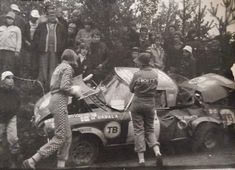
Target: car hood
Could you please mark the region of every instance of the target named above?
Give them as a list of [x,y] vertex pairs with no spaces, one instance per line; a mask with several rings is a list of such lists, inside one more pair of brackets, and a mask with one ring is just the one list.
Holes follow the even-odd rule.
[[235,90],[235,83],[232,81],[224,77],[217,74],[211,73],[210,73],[192,79],[187,81],[182,82],[184,83],[179,84],[180,87],[184,87],[200,92],[203,98],[204,102],[212,103],[217,101],[228,96],[230,92]]
[[[51,97],[51,93],[50,92],[46,94],[37,101],[34,108],[34,113],[35,121],[34,121],[36,125],[40,123],[41,121],[46,119],[50,117],[52,117],[48,107],[50,102]],[[73,86],[79,86],[81,90],[79,95],[82,96],[78,99],[82,99],[95,94],[99,93],[99,89],[94,89],[88,86],[84,83],[81,74],[80,76],[74,77],[73,82]],[[70,95],[68,104],[71,103],[72,99],[72,98]]]

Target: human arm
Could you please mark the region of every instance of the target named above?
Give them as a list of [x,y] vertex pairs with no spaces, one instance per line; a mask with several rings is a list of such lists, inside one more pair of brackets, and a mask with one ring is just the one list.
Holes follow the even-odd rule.
[[136,78],[137,80],[136,74],[134,74],[129,86],[130,92],[133,93],[134,93],[134,89],[136,82]]
[[17,26],[16,31],[16,50],[15,51],[17,55],[19,52],[20,52],[22,44],[22,36],[21,31]]

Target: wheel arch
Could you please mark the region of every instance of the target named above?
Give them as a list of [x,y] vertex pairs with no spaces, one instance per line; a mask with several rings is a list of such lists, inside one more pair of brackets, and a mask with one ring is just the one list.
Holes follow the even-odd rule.
[[98,129],[93,127],[81,127],[77,128],[73,128],[72,131],[72,132],[74,136],[77,132],[78,133],[83,136],[89,136],[94,137],[98,139],[99,139],[100,145],[101,143],[104,147],[106,145],[107,141],[105,138],[105,137],[101,130]]
[[193,132],[195,132],[198,127],[203,123],[213,123],[219,125],[221,125],[222,122],[214,118],[210,117],[200,117],[198,118],[191,123]]

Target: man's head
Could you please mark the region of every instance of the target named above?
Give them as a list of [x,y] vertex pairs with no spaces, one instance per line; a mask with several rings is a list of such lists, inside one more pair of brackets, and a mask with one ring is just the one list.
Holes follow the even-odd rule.
[[6,71],[2,73],[1,76],[1,80],[3,83],[5,87],[9,88],[13,88],[14,86],[14,81],[13,77],[14,79],[14,74],[10,71]]
[[57,21],[56,12],[54,7],[53,6],[49,6],[48,9],[47,13],[48,11],[48,22],[51,23],[56,23]]
[[56,7],[56,16],[59,18],[63,17],[63,11],[62,7],[58,7],[57,9]]
[[74,23],[70,23],[68,26],[68,34],[71,35],[76,34],[77,30],[77,25]]
[[5,17],[6,17],[6,24],[9,25],[13,25],[13,24],[15,20],[15,13],[11,11],[7,13]]
[[134,47],[133,46],[131,55],[133,60],[139,56],[139,48],[138,47]]
[[163,39],[161,34],[160,33],[156,33],[155,36],[154,44],[157,46],[159,46],[163,43]]
[[170,25],[168,28],[169,33],[172,35],[174,34],[176,30],[176,26],[174,25]]
[[146,53],[140,53],[138,57],[134,59],[134,61],[138,67],[140,67],[149,66],[151,55],[150,54],[145,52]]
[[93,31],[92,36],[92,41],[93,43],[97,43],[100,42],[101,38],[101,32],[100,31],[96,29],[96,30]]
[[148,29],[147,25],[143,25],[140,29],[140,35],[144,37],[148,35]]
[[192,55],[192,47],[187,45],[183,48],[183,56],[188,57]]
[[86,43],[81,43],[80,46],[80,51],[81,55],[86,56],[88,53],[89,49],[88,45],[84,44]]
[[84,24],[84,28],[88,31],[90,31],[92,27],[92,22],[90,18],[86,19],[85,18]]
[[64,61],[68,62],[68,64],[72,66],[74,68],[76,68],[78,66],[77,59],[78,61],[78,57],[77,55],[73,50],[69,49],[65,49],[61,57],[61,60]]
[[13,4],[11,4],[10,7],[13,12],[17,14],[21,13],[20,12],[20,10],[18,6],[19,5]]

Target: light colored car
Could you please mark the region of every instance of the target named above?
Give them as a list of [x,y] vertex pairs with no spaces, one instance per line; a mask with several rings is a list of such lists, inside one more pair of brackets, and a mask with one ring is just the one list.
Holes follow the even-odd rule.
[[[191,80],[186,80],[182,83],[178,84],[170,77],[162,71],[155,69],[158,74],[159,80],[158,87],[156,93],[156,108],[158,116],[155,117],[154,123],[156,136],[161,143],[178,141],[183,140],[187,140],[191,141],[193,151],[213,149],[221,144],[223,137],[223,130],[229,126],[233,126],[235,121],[233,108],[223,107],[214,104],[228,97],[233,93],[235,86],[233,82],[221,76],[214,74],[209,74],[198,77]],[[133,68],[118,67],[114,69],[114,72],[110,74],[97,86],[93,87],[85,84],[80,76],[74,79],[74,85],[79,85],[81,88],[82,97],[79,99],[71,97],[68,104],[69,116],[69,120],[73,133],[73,141],[70,153],[70,160],[77,165],[85,165],[90,164],[96,160],[103,147],[126,145],[133,144],[134,140],[131,116],[129,109],[134,95],[129,90],[129,85],[134,73],[139,69]],[[43,129],[43,132],[49,139],[54,129],[54,125],[52,116],[48,109],[48,105],[50,100],[50,92],[44,96],[36,103],[34,113],[35,117],[34,122],[38,129]]]

